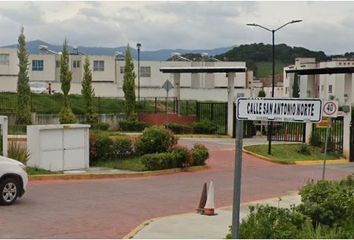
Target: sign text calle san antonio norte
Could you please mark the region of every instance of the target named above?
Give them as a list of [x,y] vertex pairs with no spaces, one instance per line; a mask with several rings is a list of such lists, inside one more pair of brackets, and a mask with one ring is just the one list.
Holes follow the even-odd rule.
[[242,120],[263,120],[267,121],[306,122],[320,122],[322,118],[322,100],[310,98],[306,99],[288,98],[238,98],[237,101],[236,115],[237,119]]

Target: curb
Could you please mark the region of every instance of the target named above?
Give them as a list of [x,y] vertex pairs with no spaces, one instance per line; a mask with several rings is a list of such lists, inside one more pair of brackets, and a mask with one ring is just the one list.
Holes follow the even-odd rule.
[[[300,161],[286,162],[276,161],[267,157],[255,153],[245,149],[243,149],[243,152],[251,155],[264,160],[267,161],[274,163],[281,164],[290,165],[288,164],[297,165],[318,165],[323,164],[324,160],[304,160]],[[333,160],[326,160],[326,164],[344,164],[349,163],[349,160],[342,158]]]
[[97,179],[120,178],[132,178],[139,177],[156,176],[173,174],[183,172],[196,172],[206,170],[210,167],[206,165],[204,166],[196,166],[185,169],[178,168],[162,170],[131,173],[94,173],[72,174],[60,174],[38,175],[30,175],[29,178],[30,181],[49,180],[84,180]]
[[[295,161],[294,164],[299,165],[314,165],[323,164],[324,160],[309,160],[307,161]],[[349,163],[349,160],[341,158],[342,159],[332,160],[326,160],[326,164],[344,164]]]
[[242,150],[243,152],[251,155],[264,160],[267,161],[274,163],[288,165],[288,164],[292,164],[294,163],[284,162],[276,161],[267,157],[266,157],[262,155],[260,155],[250,151],[243,148]]
[[[195,211],[191,211],[189,212],[173,214],[165,216],[157,217],[149,219],[144,221],[140,224],[131,230],[129,233],[122,237],[122,239],[131,239],[139,232],[145,227],[155,221],[166,217],[177,216],[188,215],[194,213],[195,213]],[[277,200],[280,198],[279,197],[274,197],[270,198],[267,198],[259,200],[252,201],[243,203],[241,203],[241,206],[254,205],[260,202],[260,201],[271,200]],[[215,209],[223,210],[227,210],[226,209],[232,208],[233,205],[224,205],[226,206],[221,206]],[[286,196],[293,195],[295,195],[293,194],[298,192],[296,191],[289,191],[289,193],[285,195],[280,196],[281,199],[282,198]]]

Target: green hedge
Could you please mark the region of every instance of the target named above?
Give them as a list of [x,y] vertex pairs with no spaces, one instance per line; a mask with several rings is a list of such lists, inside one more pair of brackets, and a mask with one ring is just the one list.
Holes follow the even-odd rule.
[[172,132],[166,129],[157,127],[149,127],[144,130],[142,134],[138,139],[136,145],[136,149],[137,153],[141,155],[145,154],[154,153],[160,153],[168,151],[169,149],[177,143],[177,139],[173,134]]
[[197,134],[215,134],[217,130],[217,125],[209,121],[203,120],[204,121],[197,122],[192,124],[193,132]]
[[182,124],[170,123],[169,124],[165,124],[165,128],[170,129],[173,133],[178,134],[188,134],[193,133],[193,128],[191,126]]
[[113,160],[129,156],[134,154],[132,141],[127,137],[118,137],[112,138],[105,134],[97,134],[91,133],[89,142],[90,144],[90,161],[93,165],[97,162],[101,162]]
[[208,150],[204,145],[200,144],[195,144],[191,151],[192,155],[192,161],[194,166],[196,166],[205,165],[205,161],[209,158],[209,154]]
[[120,121],[118,126],[119,130],[127,132],[140,132],[144,130],[146,128],[152,125],[149,124],[144,122],[134,121]]
[[[340,181],[321,181],[309,183],[300,190],[301,199],[302,203],[295,207],[289,209],[285,209],[267,206],[250,207],[251,212],[246,219],[242,220],[240,227],[240,238],[272,239],[281,238],[294,239],[292,238],[303,239],[319,238],[336,239],[354,239],[354,177],[350,176],[345,179]],[[226,238],[231,238],[230,233]]]

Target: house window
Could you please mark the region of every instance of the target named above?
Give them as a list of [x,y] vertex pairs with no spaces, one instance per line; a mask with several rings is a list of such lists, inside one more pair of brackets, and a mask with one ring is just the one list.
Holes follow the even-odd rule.
[[290,88],[286,87],[285,88],[285,94],[288,94],[288,89]]
[[44,67],[44,61],[42,60],[32,60],[32,71],[43,71]]
[[324,85],[321,85],[321,92],[325,91],[324,90]]
[[122,66],[120,68],[120,73],[123,74],[124,74],[125,70],[125,68],[126,67]]
[[0,65],[9,65],[9,54],[0,54]]
[[140,67],[140,76],[143,77],[151,77],[151,67]]
[[104,61],[102,60],[95,60],[93,66],[94,64],[93,69],[95,71],[104,71]]
[[56,60],[56,68],[60,68],[60,61],[58,60]]
[[332,87],[333,89],[332,85],[329,85],[328,88],[328,93],[332,93],[332,89],[333,91]]
[[73,63],[73,68],[80,68],[80,60],[74,60]]

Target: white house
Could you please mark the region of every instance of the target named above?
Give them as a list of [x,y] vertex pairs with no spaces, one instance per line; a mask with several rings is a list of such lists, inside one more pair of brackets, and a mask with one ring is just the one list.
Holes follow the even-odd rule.
[[[137,93],[139,84],[140,86],[140,97],[165,97],[166,93],[162,86],[167,79],[173,83],[173,77],[169,74],[160,73],[160,68],[164,67],[219,66],[246,67],[245,62],[233,62],[211,61],[196,62],[182,61],[140,61],[140,84],[138,82],[138,62],[134,60],[136,77]],[[124,76],[124,67],[125,63],[124,59],[117,56],[97,55],[89,55],[93,78],[93,85],[96,96],[115,97],[123,97],[124,95],[122,88]],[[227,77],[225,73],[191,73],[187,74],[181,74],[181,99],[196,100],[200,100],[227,101]],[[52,89],[56,91],[60,91],[60,55],[46,51],[40,54],[29,54],[29,77],[31,82],[43,82],[52,84]],[[2,84],[0,86],[0,91],[16,91],[16,85],[18,69],[17,62],[16,49],[10,49],[0,48],[0,80]],[[81,83],[83,76],[83,67],[85,56],[77,54],[71,53],[69,57],[73,80],[72,81],[70,93],[81,94]],[[235,83],[235,95],[249,96],[252,89],[253,73],[249,71],[246,73],[240,73],[236,74]],[[2,58],[4,64],[8,68],[2,68]],[[168,94],[173,98],[173,90]]]

